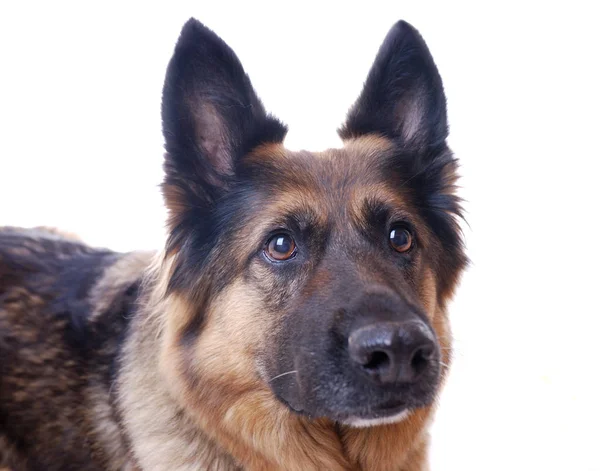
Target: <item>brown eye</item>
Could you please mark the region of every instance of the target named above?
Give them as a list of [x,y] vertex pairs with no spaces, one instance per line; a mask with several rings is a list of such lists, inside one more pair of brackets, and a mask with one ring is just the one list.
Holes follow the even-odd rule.
[[409,230],[403,227],[398,226],[393,228],[390,232],[389,236],[390,244],[394,250],[400,253],[406,252],[411,248],[413,243],[412,236]]
[[283,261],[288,260],[294,256],[296,252],[296,245],[292,237],[286,234],[276,234],[269,240],[265,249],[265,253],[271,260],[278,261]]

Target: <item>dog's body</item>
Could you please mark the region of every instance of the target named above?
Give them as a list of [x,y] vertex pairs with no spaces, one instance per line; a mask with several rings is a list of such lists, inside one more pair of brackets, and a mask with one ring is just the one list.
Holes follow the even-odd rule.
[[115,254],[105,250],[93,250],[75,240],[44,229],[22,230],[7,228],[0,230],[0,296],[2,300],[0,325],[0,463],[17,469],[119,469],[126,456],[126,445],[115,440],[120,434],[112,387],[115,378],[117,353],[131,315],[142,273],[149,262],[141,257]]
[[119,254],[89,248],[74,238],[46,229],[2,229],[0,240],[0,465],[16,470],[121,469],[168,470],[383,470],[421,471],[427,469],[427,425],[450,358],[450,331],[445,307],[466,261],[455,216],[461,213],[454,191],[456,163],[446,145],[445,101],[439,76],[423,40],[409,24],[398,22],[385,40],[361,95],[340,132],[345,147],[320,153],[289,152],[281,145],[287,129],[265,112],[233,52],[213,33],[192,19],[184,28],[168,71],[163,97],[163,124],[167,150],[163,191],[169,214],[169,238],[164,252]]

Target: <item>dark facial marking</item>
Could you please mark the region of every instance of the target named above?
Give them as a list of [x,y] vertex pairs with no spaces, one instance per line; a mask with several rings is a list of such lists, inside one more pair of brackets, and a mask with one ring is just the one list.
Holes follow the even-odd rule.
[[[165,199],[170,212],[171,233],[167,249],[175,256],[169,288],[187,296],[198,310],[188,336],[202,335],[202,317],[212,301],[231,283],[242,283],[243,289],[262,304],[261,316],[270,318],[262,339],[247,339],[265,363],[270,378],[297,369],[270,385],[277,396],[296,410],[334,418],[379,417],[401,407],[429,405],[435,394],[439,375],[437,342],[420,292],[425,274],[434,273],[437,302],[443,306],[466,260],[455,217],[462,211],[454,191],[456,163],[444,140],[447,135],[445,98],[439,74],[422,37],[409,25],[401,21],[392,28],[378,54],[362,91],[340,131],[346,146],[316,154],[286,151],[281,144],[286,127],[266,113],[234,53],[212,32],[192,21],[184,28],[165,82],[163,121],[168,153],[165,162]],[[222,324],[235,323],[226,312],[214,312]]]

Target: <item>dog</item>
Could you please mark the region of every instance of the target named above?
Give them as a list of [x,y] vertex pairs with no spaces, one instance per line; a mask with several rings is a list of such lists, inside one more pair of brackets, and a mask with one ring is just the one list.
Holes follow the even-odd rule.
[[447,145],[446,100],[440,76],[422,36],[408,22],[396,22],[384,40],[358,98],[338,131],[344,146],[320,152],[290,151],[283,146],[287,126],[266,112],[238,58],[222,39],[194,18],[184,25],[166,73],[162,99],[162,117],[165,146],[163,193],[168,215],[168,237],[162,251],[122,253],[89,247],[74,236],[44,227],[29,229],[5,227],[0,232],[0,468],[12,470],[316,470],[421,471],[427,469],[428,429],[451,358],[451,335],[447,307],[467,262],[460,226],[461,202],[456,190],[458,164]]

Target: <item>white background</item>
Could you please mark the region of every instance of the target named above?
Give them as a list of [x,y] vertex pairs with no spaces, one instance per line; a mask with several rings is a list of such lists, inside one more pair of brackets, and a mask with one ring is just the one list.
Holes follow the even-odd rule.
[[473,262],[451,307],[457,350],[455,364],[433,429],[432,470],[600,470],[600,405],[598,336],[600,327],[598,205],[599,50],[598,17],[590,2],[515,2],[431,3],[416,1],[342,3],[324,2],[243,2],[214,2],[114,3],[1,2],[0,13],[0,225],[54,225],[78,233],[89,243],[119,250],[161,247],[164,211],[157,186],[161,178],[160,94],[165,68],[182,24],[193,15],[220,34],[240,56],[267,108],[289,124],[288,147],[315,150],[340,144],[334,132],[359,90],[381,41],[394,21],[405,18],[420,30],[434,54],[447,90],[451,132],[450,143],[462,164],[462,184],[469,226],[465,226],[469,254]]

